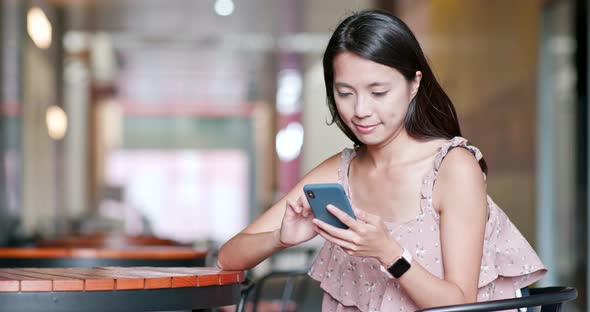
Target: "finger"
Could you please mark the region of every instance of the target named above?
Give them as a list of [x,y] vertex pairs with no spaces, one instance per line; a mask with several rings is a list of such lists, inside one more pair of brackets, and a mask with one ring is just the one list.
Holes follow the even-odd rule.
[[343,249],[350,250],[354,250],[355,246],[351,243],[347,241],[334,236],[325,231],[318,227],[316,227],[316,232],[325,239],[343,248]]
[[305,208],[311,208],[308,200],[306,196],[301,196],[300,199],[301,205]]
[[299,196],[296,200],[296,204],[300,206],[304,206],[302,204],[302,199],[301,197],[303,196]]
[[305,196],[301,196],[299,199],[302,209],[302,215],[305,217],[307,217],[313,214],[312,210],[306,197]]
[[353,211],[355,215],[356,219],[358,222],[362,222],[364,224],[369,224],[368,220],[366,220],[366,218],[363,213],[362,210],[354,208],[353,207]]
[[312,222],[321,230],[329,234],[334,237],[354,244],[355,237],[356,233],[347,229],[342,229],[331,225],[318,219],[313,219]]
[[346,253],[352,256],[358,256],[356,255],[360,256],[360,253],[357,251],[351,249],[343,248],[342,248]]
[[378,216],[357,208],[354,208],[353,210],[357,218],[366,223],[374,225],[378,225],[381,221],[381,218]]
[[286,204],[285,215],[287,216],[291,216],[295,214],[295,212],[294,212],[291,204],[289,199],[286,200]]
[[327,210],[337,218],[351,229],[354,231],[357,231],[359,226],[358,222],[351,217],[346,213],[340,209],[330,204],[328,205],[327,206]]
[[302,210],[302,215],[307,218],[308,217],[312,215],[313,215],[313,213],[311,209],[312,208],[307,207],[303,207]]
[[365,211],[362,210],[357,208],[353,208],[353,210],[357,219],[358,220],[362,221],[366,223],[370,223],[369,222],[366,215]]
[[287,199],[287,203],[288,211],[289,215],[293,215],[298,214],[300,213],[300,209],[299,207],[294,201]]
[[300,204],[298,200],[294,200],[296,201],[292,201],[293,208],[296,213],[299,214],[300,214],[302,210],[302,206]]

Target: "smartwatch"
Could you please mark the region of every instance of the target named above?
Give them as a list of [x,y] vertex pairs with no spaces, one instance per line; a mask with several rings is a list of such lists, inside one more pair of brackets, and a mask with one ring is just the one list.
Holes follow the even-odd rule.
[[399,278],[406,272],[411,268],[412,256],[410,252],[405,248],[403,248],[402,255],[394,260],[391,265],[386,268],[383,266],[381,266],[381,270],[390,278]]

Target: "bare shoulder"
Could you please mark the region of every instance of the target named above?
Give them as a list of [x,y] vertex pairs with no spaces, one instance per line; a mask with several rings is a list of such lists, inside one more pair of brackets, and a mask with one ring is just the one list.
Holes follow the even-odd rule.
[[463,148],[453,148],[445,157],[439,169],[438,175],[433,192],[433,200],[439,212],[446,206],[459,207],[465,205],[457,205],[458,201],[464,200],[467,198],[471,198],[475,200],[485,200],[487,192],[484,175],[475,156],[470,152]]
[[448,153],[442,162],[439,171],[439,179],[444,178],[473,178],[477,180],[483,180],[483,176],[482,171],[477,160],[473,154],[465,148],[457,147],[448,152]]

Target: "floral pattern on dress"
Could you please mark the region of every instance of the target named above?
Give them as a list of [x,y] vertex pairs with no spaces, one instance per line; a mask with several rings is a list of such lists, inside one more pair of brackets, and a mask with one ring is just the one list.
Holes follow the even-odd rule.
[[[320,286],[325,291],[321,311],[343,312],[362,311],[414,311],[418,308],[395,279],[389,279],[379,268],[380,264],[376,259],[350,256],[339,247],[326,241],[310,270],[309,275],[320,282]],[[517,290],[538,280],[544,275],[546,269],[530,245],[501,209],[487,196],[488,216],[486,224],[482,260],[479,279],[477,301],[484,301],[514,297]],[[481,152],[476,148],[468,144],[467,140],[461,137],[456,137],[443,144],[435,158],[432,170],[424,177],[421,189],[420,211],[416,218],[402,224],[386,223],[391,234],[399,243],[413,254],[414,260],[435,276],[443,278],[444,274],[440,244],[440,217],[432,206],[432,192],[442,160],[452,148],[461,147],[470,151],[478,161],[482,158]],[[346,149],[342,152],[338,178],[349,196],[347,171],[350,163],[355,156],[355,150]]]

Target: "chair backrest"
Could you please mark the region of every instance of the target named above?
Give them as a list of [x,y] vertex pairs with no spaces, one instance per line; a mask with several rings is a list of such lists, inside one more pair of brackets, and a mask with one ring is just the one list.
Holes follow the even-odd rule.
[[573,300],[577,297],[577,290],[572,287],[559,286],[561,287],[529,288],[529,295],[517,298],[497,300],[466,304],[435,307],[421,310],[417,312],[463,312],[468,311],[473,312],[478,311],[480,312],[505,310],[521,308],[540,307],[542,312],[555,312],[562,311],[562,307],[565,302]]
[[[241,299],[237,307],[236,312],[244,312],[249,311],[253,312],[268,311],[277,311],[284,312],[293,311],[297,308],[294,305],[306,297],[305,290],[309,288],[308,282],[307,269],[300,270],[280,271],[273,271],[263,276],[255,282],[247,281],[242,291]],[[267,283],[273,288],[279,287],[283,289],[274,289],[274,292],[280,292],[279,298],[270,302],[273,307],[269,309],[269,302],[266,301],[262,293]],[[297,280],[307,285],[299,285],[300,290],[298,294],[299,300],[293,300]],[[267,308],[261,308],[261,304]]]

